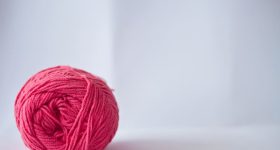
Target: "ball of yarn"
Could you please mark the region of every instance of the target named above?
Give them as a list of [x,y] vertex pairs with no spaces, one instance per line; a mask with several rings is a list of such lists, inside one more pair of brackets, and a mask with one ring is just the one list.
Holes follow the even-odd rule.
[[67,66],[57,66],[40,71],[29,79],[22,88],[18,94],[15,103],[15,111],[16,123],[22,138],[26,146],[33,150],[102,150],[111,142],[117,130],[119,117],[117,104],[111,89],[108,86],[102,79],[85,71]]

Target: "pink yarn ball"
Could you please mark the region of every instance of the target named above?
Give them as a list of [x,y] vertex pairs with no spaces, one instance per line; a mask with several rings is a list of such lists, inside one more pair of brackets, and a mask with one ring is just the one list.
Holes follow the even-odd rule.
[[24,142],[26,146],[33,150],[102,150],[111,142],[117,130],[119,117],[117,104],[112,91],[102,79],[85,71],[67,66],[59,66],[43,70],[31,77],[18,93],[15,103],[15,111],[16,123]]

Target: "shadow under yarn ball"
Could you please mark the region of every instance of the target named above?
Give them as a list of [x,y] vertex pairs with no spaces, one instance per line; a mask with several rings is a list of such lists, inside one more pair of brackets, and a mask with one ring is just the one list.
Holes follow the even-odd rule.
[[111,142],[117,130],[119,118],[118,113],[118,107],[112,91],[102,79],[85,71],[67,66],[57,66],[40,71],[28,80],[17,95],[15,103],[15,111],[16,123],[22,138],[26,146],[33,150],[102,150]]

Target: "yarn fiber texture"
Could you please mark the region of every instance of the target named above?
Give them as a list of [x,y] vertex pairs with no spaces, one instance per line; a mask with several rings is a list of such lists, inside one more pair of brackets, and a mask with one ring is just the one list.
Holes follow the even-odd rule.
[[119,115],[118,114],[119,110],[114,96],[111,89],[108,86],[102,79],[86,71],[68,66],[57,66],[40,71],[29,79],[21,89],[16,98],[15,105],[15,113],[16,123],[22,138],[26,146],[32,150],[103,150],[112,140],[118,128]]

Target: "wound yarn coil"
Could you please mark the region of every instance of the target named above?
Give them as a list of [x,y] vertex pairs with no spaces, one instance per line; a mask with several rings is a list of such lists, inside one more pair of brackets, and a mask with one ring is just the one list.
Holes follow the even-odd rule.
[[42,70],[30,78],[21,89],[17,95],[14,108],[17,127],[26,146],[32,150],[103,150],[112,140],[118,128],[119,114],[117,103],[111,89],[108,86],[101,78],[83,70],[67,66],[57,66]]

